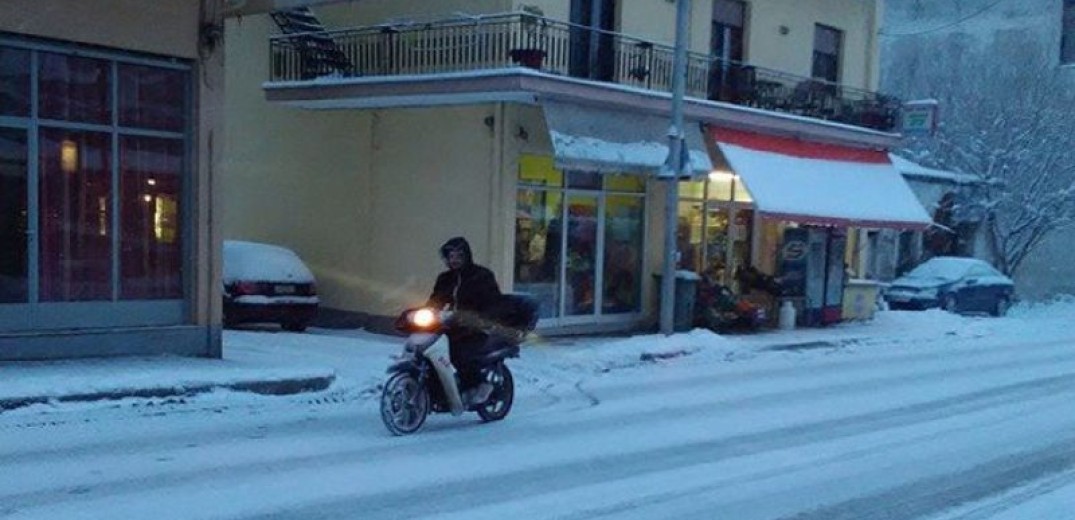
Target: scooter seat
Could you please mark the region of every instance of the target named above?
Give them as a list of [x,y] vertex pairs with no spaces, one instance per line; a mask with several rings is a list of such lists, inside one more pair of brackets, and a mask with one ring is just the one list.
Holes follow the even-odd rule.
[[482,356],[480,360],[480,365],[489,365],[497,363],[507,358],[519,357],[520,347],[517,345],[511,345],[496,349]]

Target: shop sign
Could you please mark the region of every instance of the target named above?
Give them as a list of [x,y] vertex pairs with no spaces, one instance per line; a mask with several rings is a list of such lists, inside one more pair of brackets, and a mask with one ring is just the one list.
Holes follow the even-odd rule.
[[935,133],[937,126],[938,105],[938,100],[917,100],[904,103],[901,115],[901,130],[904,135],[931,136]]

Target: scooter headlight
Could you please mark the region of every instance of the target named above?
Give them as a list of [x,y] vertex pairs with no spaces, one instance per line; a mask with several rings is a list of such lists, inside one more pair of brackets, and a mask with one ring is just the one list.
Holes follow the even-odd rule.
[[415,311],[411,316],[411,321],[414,326],[421,328],[430,328],[436,324],[437,320],[436,314],[430,309],[425,308]]

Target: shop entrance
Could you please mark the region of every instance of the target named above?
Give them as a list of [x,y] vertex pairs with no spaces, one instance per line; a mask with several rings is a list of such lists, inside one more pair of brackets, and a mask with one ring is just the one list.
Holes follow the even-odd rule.
[[754,219],[753,200],[738,178],[729,174],[713,173],[707,181],[681,182],[680,187],[681,196],[678,210],[677,247],[679,255],[679,268],[693,271],[708,277],[714,282],[727,286],[735,292],[739,291],[735,274],[740,270],[751,266]]
[[562,172],[553,168],[551,158],[527,156],[521,160],[515,231],[514,290],[533,294],[540,302],[539,314],[543,326],[560,326],[631,320],[641,313],[644,225],[644,178],[639,176],[575,171]]

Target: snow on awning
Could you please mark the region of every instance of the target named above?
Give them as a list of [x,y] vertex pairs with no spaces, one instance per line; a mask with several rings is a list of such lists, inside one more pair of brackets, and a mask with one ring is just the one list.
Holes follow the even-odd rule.
[[803,223],[873,228],[924,229],[933,222],[904,179],[894,167],[885,151],[859,149],[837,145],[807,142],[795,139],[714,127],[711,132],[728,167],[741,178],[754,200],[758,212],[764,217]]
[[[643,113],[614,110],[554,101],[543,101],[542,104],[554,152],[554,160],[557,167],[567,169],[581,169],[610,172],[657,174],[667,160],[670,122],[668,118]],[[688,171],[695,176],[706,175],[713,169],[698,122],[688,121],[684,125],[685,139],[688,152]]]

